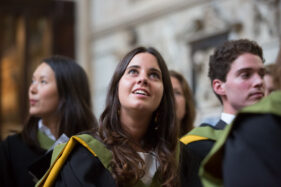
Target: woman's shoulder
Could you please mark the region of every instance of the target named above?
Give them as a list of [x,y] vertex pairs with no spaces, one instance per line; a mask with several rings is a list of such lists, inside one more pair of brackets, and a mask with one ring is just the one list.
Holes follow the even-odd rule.
[[[87,182],[82,180],[86,176],[99,173],[99,174],[103,174],[108,177],[111,176],[109,172],[110,170],[110,163],[112,159],[112,154],[110,150],[99,140],[90,134],[80,134],[71,137],[67,143],[60,144],[55,147],[52,153],[51,166],[43,178],[39,181],[38,185],[45,183],[48,183],[49,180],[53,180],[50,173],[68,173],[68,179],[64,179],[62,174],[57,180],[61,180],[65,182],[69,181],[69,175],[73,175],[78,180],[82,183]],[[95,176],[92,176],[90,180],[94,180]],[[76,169],[70,169],[74,167]]]
[[90,134],[81,134],[79,135],[71,137],[73,138],[73,142],[75,142],[87,149],[88,151],[96,157],[98,157],[101,162],[107,167],[112,158],[112,154],[111,150],[106,147],[106,146],[98,136],[94,136]]
[[58,145],[54,148],[52,158],[52,162],[62,155],[65,155],[74,154],[76,149],[73,148],[77,147],[81,147],[85,148],[82,150],[87,150],[91,155],[98,158],[102,163],[105,167],[108,167],[110,160],[111,162],[112,157],[112,153],[101,140],[94,136],[86,133],[87,134],[81,134],[73,136],[69,139],[67,143]]
[[24,144],[24,142],[22,138],[20,133],[18,133],[16,134],[10,135],[4,139],[1,143],[1,145],[10,146],[22,144]]
[[[74,146],[71,152],[67,158],[61,160],[66,160],[61,167],[56,167],[61,164],[57,161],[52,168],[62,168],[59,170],[53,169],[46,175],[44,177],[38,184],[42,184],[42,181],[46,186],[48,183],[48,181],[52,181],[56,183],[56,186],[97,186],[116,186],[113,178],[111,174],[109,169],[103,164],[101,160],[104,156],[98,157],[93,155],[91,151],[84,145],[80,142]],[[55,174],[57,176],[56,180],[52,179],[52,174]],[[69,141],[72,142],[73,138]],[[70,145],[73,143],[69,144]]]

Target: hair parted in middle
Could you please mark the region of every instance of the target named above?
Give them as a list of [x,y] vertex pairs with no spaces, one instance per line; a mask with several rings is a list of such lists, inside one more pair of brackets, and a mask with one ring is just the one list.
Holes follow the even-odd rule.
[[172,85],[170,79],[169,72],[165,62],[160,53],[154,48],[137,47],[125,55],[124,57],[117,66],[111,81],[107,95],[105,109],[101,115],[100,120],[100,128],[99,133],[102,140],[113,153],[113,160],[111,164],[113,175],[119,186],[122,186],[130,181],[135,182],[144,175],[144,169],[140,168],[139,164],[144,165],[144,162],[130,144],[129,144],[131,137],[122,129],[119,117],[119,112],[121,105],[118,96],[118,84],[126,69],[133,57],[140,53],[150,53],[155,57],[162,73],[162,78],[164,90],[163,96],[159,106],[153,114],[147,131],[143,139],[142,146],[145,148],[154,152],[160,164],[159,169],[160,178],[163,186],[175,186],[177,175],[176,152],[178,132],[178,126],[176,122],[175,108],[175,104]]

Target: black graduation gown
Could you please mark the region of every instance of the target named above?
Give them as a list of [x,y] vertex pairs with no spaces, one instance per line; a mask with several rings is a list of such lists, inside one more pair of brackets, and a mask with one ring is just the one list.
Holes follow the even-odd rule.
[[[201,125],[195,130],[196,132],[192,131],[188,133],[185,137],[189,136],[190,135],[195,135],[202,136],[202,139],[195,139],[197,140],[187,142],[181,141],[181,163],[180,167],[181,173],[181,184],[184,184],[184,186],[199,187],[203,186],[202,185],[199,176],[199,168],[201,163],[208,153],[209,153],[217,138],[216,136],[213,136],[212,132],[215,131],[219,133],[223,130],[226,125],[225,121],[219,120],[219,122],[214,126],[205,123]],[[198,129],[202,129],[202,131],[198,131]]]
[[238,186],[243,187],[253,186],[257,187],[270,186],[281,186],[281,135],[281,91],[275,91],[255,104],[244,108],[239,112],[231,125],[226,128],[221,136],[217,141],[210,152],[207,156],[200,168],[200,174],[202,183],[207,187],[215,187],[219,186],[234,187]]
[[[115,187],[116,185],[115,181],[112,176],[110,164],[113,156],[111,151],[106,148],[104,144],[92,136],[87,134],[80,134],[82,135],[72,136],[66,144],[62,144],[55,147],[53,152],[51,164],[50,168],[36,185],[37,186],[43,186],[68,187],[76,186],[109,187]],[[159,178],[157,174],[155,174],[152,180],[152,184],[146,185],[140,180],[133,186],[138,187],[153,187],[162,186],[159,182]]]
[[28,169],[31,164],[45,153],[43,151],[40,153],[35,151],[28,146],[23,140],[20,133],[15,135],[10,136],[4,141],[0,145],[0,187],[25,187],[34,186],[36,182],[33,182],[33,177],[28,173]]

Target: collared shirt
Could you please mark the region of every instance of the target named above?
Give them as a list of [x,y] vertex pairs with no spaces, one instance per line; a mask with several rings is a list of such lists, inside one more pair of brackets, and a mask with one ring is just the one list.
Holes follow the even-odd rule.
[[143,160],[144,160],[145,164],[145,174],[141,179],[143,183],[147,185],[151,183],[152,181],[152,179],[159,165],[159,163],[156,157],[153,153],[149,153],[139,152],[138,153]]
[[225,123],[226,121],[226,124],[232,124],[230,123],[234,120],[235,116],[235,115],[227,113],[221,113],[221,121],[222,119]]
[[43,124],[42,120],[41,118],[38,122],[38,129],[43,133],[46,135],[52,140],[56,141],[56,140],[55,136],[54,136],[49,128]]

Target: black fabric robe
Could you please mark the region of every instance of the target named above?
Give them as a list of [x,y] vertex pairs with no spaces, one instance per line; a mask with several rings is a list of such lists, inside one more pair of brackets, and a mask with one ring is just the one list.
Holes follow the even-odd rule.
[[[215,139],[208,139],[204,140],[196,141],[186,144],[188,145],[181,144],[181,163],[180,167],[181,173],[181,184],[185,184],[186,186],[197,187],[202,187],[201,181],[199,177],[199,168],[203,160],[210,151],[213,146],[215,142]],[[210,127],[215,130],[222,131],[226,125],[225,121],[219,120],[217,124],[214,126],[205,123],[201,125],[197,128],[209,126]]]
[[28,172],[28,167],[36,160],[41,157],[45,153],[36,152],[29,147],[22,139],[20,134],[15,134],[17,135],[10,136],[4,141],[0,145],[0,187],[27,187],[34,186],[36,182],[33,182],[33,178]]

